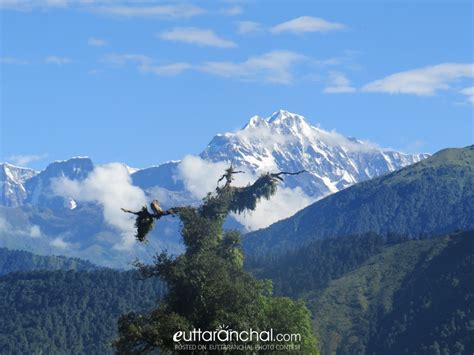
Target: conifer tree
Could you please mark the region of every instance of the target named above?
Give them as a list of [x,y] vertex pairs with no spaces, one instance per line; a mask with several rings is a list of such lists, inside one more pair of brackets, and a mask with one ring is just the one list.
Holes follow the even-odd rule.
[[[175,353],[175,343],[172,336],[178,331],[190,331],[194,329],[213,330],[224,327],[238,331],[244,330],[267,331],[273,329],[274,334],[297,333],[301,335],[301,340],[292,344],[300,347],[300,351],[306,354],[318,354],[317,343],[312,333],[310,313],[303,302],[281,297],[272,297],[272,286],[270,280],[258,280],[243,270],[243,256],[240,246],[240,234],[236,231],[223,231],[223,224],[226,217],[230,212],[239,213],[255,209],[260,198],[269,199],[275,194],[278,182],[283,180],[281,175],[298,173],[289,173],[263,174],[252,184],[245,187],[232,186],[234,175],[240,173],[231,166],[221,178],[214,193],[208,193],[199,207],[179,207],[163,210],[157,201],[152,202],[152,213],[145,206],[140,212],[125,211],[136,214],[137,240],[144,241],[154,222],[167,215],[177,215],[182,223],[182,236],[186,250],[182,255],[172,256],[164,252],[156,256],[153,264],[149,265],[136,263],[143,277],[159,277],[167,286],[167,293],[156,308],[146,315],[131,313],[122,316],[118,322],[119,337],[114,344],[119,354],[135,354],[150,353],[158,350],[162,353]],[[224,180],[223,186],[218,185]]]

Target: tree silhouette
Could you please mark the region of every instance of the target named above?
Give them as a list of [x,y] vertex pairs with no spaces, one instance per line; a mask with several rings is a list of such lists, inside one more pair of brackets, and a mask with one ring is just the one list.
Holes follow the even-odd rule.
[[[316,340],[312,334],[310,314],[304,303],[281,297],[272,297],[272,286],[270,280],[258,280],[243,270],[243,256],[240,246],[240,235],[238,231],[223,231],[223,224],[226,217],[230,212],[240,213],[247,210],[254,210],[260,198],[269,199],[276,193],[278,183],[285,174],[300,174],[282,172],[274,174],[267,173],[260,176],[253,184],[243,187],[232,186],[233,176],[239,172],[231,166],[219,180],[215,193],[208,193],[199,207],[179,207],[163,210],[157,201],[152,202],[152,213],[144,206],[140,212],[123,211],[136,214],[137,239],[145,242],[147,233],[152,229],[154,221],[168,215],[178,215],[182,223],[182,236],[186,250],[181,256],[172,256],[164,252],[156,256],[153,264],[149,265],[136,263],[143,277],[160,277],[167,286],[167,293],[156,308],[146,315],[130,313],[121,317],[118,324],[119,336],[115,343],[118,354],[135,354],[148,353],[158,350],[164,353],[174,353],[176,344],[173,340],[173,334],[178,331],[189,331],[196,329],[211,331],[223,326],[233,330],[243,330],[268,331],[273,328],[274,334],[297,333],[301,335],[301,340],[291,342],[307,354],[318,353]],[[222,180],[226,180],[222,187],[218,185]],[[254,340],[253,345],[258,345]]]

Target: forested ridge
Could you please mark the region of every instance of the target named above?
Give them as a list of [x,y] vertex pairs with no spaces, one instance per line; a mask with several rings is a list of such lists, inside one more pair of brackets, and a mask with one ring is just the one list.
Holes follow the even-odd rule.
[[474,145],[469,147],[445,149],[422,161],[381,177],[357,184],[316,202],[287,219],[278,222],[267,228],[247,234],[243,241],[244,249],[247,255],[256,255],[261,256],[271,254],[280,255],[318,239],[375,233],[383,236],[396,235],[403,235],[411,238],[430,237],[458,230],[474,229],[474,163]]
[[[117,322],[121,318],[122,349],[137,349],[143,347],[141,341],[156,331],[157,312],[148,312],[160,306],[159,301],[165,299],[178,310],[188,305],[186,318],[200,320],[198,308],[204,310],[232,309],[230,321],[243,322],[239,308],[226,300],[239,297],[252,304],[253,309],[274,308],[275,324],[286,325],[293,314],[300,314],[293,324],[301,324],[312,344],[311,326],[305,303],[311,313],[313,330],[322,354],[454,354],[474,354],[474,232],[472,227],[474,204],[474,146],[465,148],[445,150],[420,163],[386,176],[349,188],[311,206],[295,216],[261,232],[253,233],[241,254],[238,233],[219,229],[224,213],[219,209],[232,201],[237,208],[248,200],[234,199],[232,190],[222,190],[225,195],[208,196],[203,209],[183,208],[171,211],[187,221],[183,240],[190,249],[184,257],[164,254],[158,255],[154,266],[141,265],[142,274],[156,275],[164,271],[173,285],[173,298],[156,277],[140,281],[138,272],[97,269],[92,264],[76,259],[37,256],[30,253],[0,249],[0,283],[0,354],[113,354],[112,342],[118,339]],[[145,217],[145,231],[149,230],[154,219],[161,216],[148,213]],[[163,307],[159,316],[182,320]],[[258,280],[241,270],[243,260],[246,270],[256,276]],[[270,284],[265,279],[272,280],[274,297],[270,297]],[[208,302],[200,302],[202,289]],[[181,322],[189,329],[195,322]],[[251,292],[246,289],[250,284],[256,289]],[[231,275],[240,275],[238,283]],[[214,325],[219,317],[207,323]],[[220,216],[215,221],[208,216]],[[198,287],[192,294],[188,290]]]
[[247,267],[261,277],[270,278],[277,293],[305,299],[313,315],[315,332],[320,340],[321,354],[470,354],[474,349],[474,282],[474,230],[419,240],[411,240],[401,237],[386,238],[372,234],[357,236],[333,238],[317,241],[279,257],[255,258],[248,260]]
[[157,280],[140,280],[136,271],[123,272],[105,269],[94,271],[36,271],[11,273],[0,277],[0,354],[113,354],[112,342],[117,335],[117,320],[121,314],[131,311],[146,311],[164,294],[163,285]]
[[374,233],[368,233],[363,235],[353,235],[342,237],[335,237],[314,241],[303,247],[290,250],[285,255],[250,256],[246,258],[246,268],[260,278],[273,280],[274,293],[294,297],[300,297],[306,293],[324,288],[329,282],[358,267],[371,257],[383,251],[385,247],[409,240],[406,236],[381,236]]
[[[392,311],[380,318],[378,325],[378,330],[370,339],[367,345],[367,354],[399,354],[403,353],[434,354],[448,354],[457,355],[474,353],[474,345],[474,232],[470,231],[446,237],[440,243],[446,243],[444,248],[435,242],[431,250],[419,259],[414,270],[403,278],[403,282],[393,295]],[[382,287],[386,287],[387,281],[383,281]]]
[[66,270],[87,271],[99,269],[98,267],[92,263],[81,259],[50,255],[46,256],[34,254],[30,252],[19,250],[10,250],[6,248],[0,248],[0,275],[2,275],[18,271],[49,270]]
[[[247,267],[259,277],[272,279],[275,293],[304,299],[310,306],[314,321],[314,330],[319,337],[322,354],[393,354],[408,353],[431,354],[467,354],[474,346],[471,335],[474,330],[474,309],[473,270],[474,232],[470,231],[428,239],[408,241],[401,237],[383,238],[374,234],[322,240],[278,258],[272,257],[260,260],[247,260]],[[103,269],[92,271],[34,271],[10,273],[0,277],[0,354],[102,354],[113,353],[112,342],[117,336],[117,321],[119,316],[130,311],[141,312],[152,308],[165,292],[163,285],[155,279],[140,280],[136,271],[124,272]]]

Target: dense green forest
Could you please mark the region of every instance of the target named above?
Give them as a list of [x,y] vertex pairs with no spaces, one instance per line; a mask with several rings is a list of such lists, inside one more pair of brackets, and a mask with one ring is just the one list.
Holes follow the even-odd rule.
[[[442,249],[433,242],[432,252],[427,254],[418,261],[414,271],[404,277],[401,285],[394,295],[392,311],[378,322],[378,330],[367,345],[367,352],[371,354],[397,354],[406,353],[445,354],[466,354],[474,352],[474,232],[467,232],[445,238],[441,243],[447,243]],[[386,280],[381,287],[387,285]],[[436,257],[431,255],[437,252]]]
[[[247,268],[260,277],[273,279],[275,293],[305,299],[312,313],[315,333],[320,340],[321,354],[469,354],[474,348],[472,333],[474,328],[474,232],[470,231],[441,237],[421,240],[408,240],[399,237],[383,238],[374,234],[320,240],[284,256],[246,261]],[[156,306],[156,301],[164,295],[164,286],[154,279],[139,280],[137,271],[122,272],[110,270],[86,271],[34,271],[9,274],[0,278],[0,348],[1,354],[105,354],[114,352],[111,343],[116,338],[117,321],[119,316],[130,311],[143,313]]]
[[157,280],[139,280],[137,271],[124,272],[108,270],[86,271],[33,271],[21,273],[11,273],[0,278],[0,354],[108,354],[113,353],[112,342],[117,337],[117,322],[120,315],[130,311],[146,311],[156,304],[157,299],[163,296],[164,286]]
[[62,256],[41,256],[26,251],[14,250],[10,250],[6,248],[0,248],[0,276],[6,274],[13,272],[20,271],[47,270],[66,270],[87,271],[99,269],[99,268],[90,262],[75,258],[69,258]]
[[[284,327],[293,314],[292,324],[299,329],[302,325],[314,346],[306,304],[312,316],[312,326],[322,354],[412,354],[474,354],[474,228],[467,228],[474,223],[474,146],[462,149],[447,149],[420,163],[386,176],[344,190],[313,205],[289,219],[250,236],[243,255],[239,249],[238,233],[221,230],[221,223],[233,198],[232,191],[223,190],[226,195],[211,197],[200,209],[184,208],[178,210],[184,220],[183,238],[188,248],[184,256],[158,255],[154,265],[141,265],[141,272],[98,269],[92,264],[76,259],[37,256],[30,253],[0,249],[0,292],[0,354],[113,354],[112,342],[118,339],[118,326],[121,330],[121,349],[141,349],[148,335],[156,333],[155,321],[160,317],[161,325],[172,324],[162,320],[169,316],[191,327],[204,311],[211,310],[206,326],[222,319],[219,309],[235,323],[249,320],[239,314],[242,309],[267,309],[262,319]],[[172,293],[155,277],[140,281],[140,276],[154,276],[165,271]],[[273,283],[273,298],[268,282],[256,280],[242,270],[242,259],[246,269],[260,280],[269,278]],[[152,219],[148,218],[145,230],[150,231]],[[228,299],[243,300],[237,306]],[[284,296],[305,301],[295,302]]]
[[382,252],[370,258],[360,267],[330,282],[326,288],[314,291],[305,297],[311,305],[316,332],[321,338],[322,354],[466,354],[474,351],[474,339],[471,334],[474,328],[474,232],[470,231],[456,235],[416,241],[410,241],[383,248]]
[[288,219],[280,221],[265,229],[247,234],[243,241],[244,248],[246,255],[284,254],[288,251],[318,239],[367,233],[371,232],[385,236],[392,234],[408,236],[414,238],[438,235],[456,230],[474,229],[474,163],[474,146],[464,148],[445,149],[422,161],[382,177],[355,185],[321,200],[309,206]]
[[254,257],[248,259],[245,266],[258,276],[271,279],[276,293],[296,297],[303,297],[308,303],[313,314],[315,331],[319,338],[322,354],[469,354],[474,350],[474,267],[474,230],[429,239],[415,240],[394,236],[385,238],[374,234],[332,238],[316,241],[282,256]]
[[355,269],[364,263],[368,258],[381,252],[386,246],[406,241],[408,237],[393,236],[385,237],[372,233],[368,233],[361,236],[355,235],[340,237],[335,237],[314,241],[304,247],[289,251],[285,255],[250,256],[246,258],[245,267],[260,278],[273,280],[274,293],[294,297],[300,297],[306,293],[315,290],[324,288],[330,281],[341,276],[346,273]]

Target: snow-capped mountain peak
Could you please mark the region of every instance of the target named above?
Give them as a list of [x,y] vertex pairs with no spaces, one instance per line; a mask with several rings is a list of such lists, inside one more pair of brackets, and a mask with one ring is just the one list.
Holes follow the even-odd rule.
[[[280,109],[267,117],[253,116],[241,130],[216,135],[200,155],[206,162],[200,165],[192,164],[186,168],[185,161],[172,161],[136,171],[123,163],[130,175],[133,184],[143,190],[149,200],[157,198],[167,207],[193,204],[200,202],[193,194],[186,179],[195,178],[204,180],[209,178],[200,166],[212,166],[211,162],[227,162],[215,167],[219,169],[231,162],[235,165],[255,173],[283,171],[298,171],[305,169],[308,173],[285,177],[284,185],[272,202],[272,212],[258,211],[249,221],[241,219],[230,221],[231,228],[242,226],[257,228],[263,223],[269,223],[287,217],[313,200],[338,191],[358,182],[395,170],[423,159],[426,155],[408,154],[382,149],[375,145],[331,131],[322,129],[300,115]],[[102,201],[85,202],[78,196],[58,196],[55,190],[57,178],[65,177],[79,184],[84,183],[96,167],[88,157],[77,157],[49,164],[41,173],[0,163],[0,203],[2,212],[8,211],[7,223],[17,226],[20,231],[33,226],[40,228],[45,238],[21,238],[12,230],[12,246],[36,245],[50,251],[53,238],[66,238],[74,247],[63,249],[64,253],[76,256],[80,255],[98,260],[102,263],[115,262],[117,255],[112,247],[116,243],[117,230],[109,226]],[[160,247],[169,247],[177,253],[181,251],[180,227],[176,220],[168,219],[160,224],[156,234],[167,238],[158,238]],[[108,188],[108,181],[102,180],[103,188]],[[182,175],[186,169],[193,174]]]
[[1,169],[2,167],[2,172],[10,179],[18,183],[23,183],[28,179],[38,173],[36,170],[29,168],[16,166],[7,162],[0,164]]
[[[347,137],[334,131],[328,131],[312,124],[301,115],[284,110],[278,110],[266,118],[257,115],[250,118],[247,124],[240,130],[216,135],[200,155],[202,159],[213,162],[225,161],[244,166],[257,173],[271,171],[298,171],[304,169],[309,173],[294,178],[290,176],[285,180],[287,187],[301,187],[307,195],[317,198],[336,192],[353,184],[400,168],[419,161],[429,155],[423,154],[406,154],[381,148],[376,145],[351,137]],[[26,203],[50,207],[56,206],[74,208],[75,204],[53,196],[50,185],[53,178],[62,177],[80,181],[86,178],[93,169],[93,164],[89,157],[77,157],[66,160],[54,162],[41,172],[15,167],[4,163],[0,171],[1,205],[16,206]],[[124,165],[132,176],[134,183],[143,188],[148,189],[158,186],[175,191],[184,190],[183,183],[176,179],[178,162],[170,162],[154,167],[138,170]]]
[[[247,124],[240,130],[236,132],[217,135],[200,155],[203,159],[214,161],[230,161],[237,165],[242,165],[259,172],[281,170],[298,170],[305,169],[310,173],[303,177],[298,177],[298,184],[302,185],[307,194],[319,197],[332,193],[356,183],[400,168],[425,158],[428,155],[406,154],[380,148],[374,144],[366,142],[350,137],[346,137],[334,131],[328,131],[311,125],[303,116],[283,110],[278,110],[268,117],[253,116]],[[289,186],[298,185],[290,176],[287,180]]]
[[83,181],[94,168],[92,161],[89,157],[75,157],[70,159],[62,161],[56,161],[48,165],[45,170],[42,171],[32,178],[26,181],[25,186],[28,195],[26,201],[28,203],[35,205],[40,205],[45,207],[62,208],[65,206],[70,206],[70,203],[62,198],[55,195],[52,191],[51,183],[56,178],[65,177],[74,180]]
[[249,121],[243,128],[243,130],[248,129],[257,128],[263,126],[268,126],[268,123],[261,117],[257,115],[253,116],[252,116]]
[[280,109],[264,120],[270,124],[277,125],[281,124],[285,124],[292,123],[290,124],[298,123],[304,121],[305,121],[304,117],[294,113],[292,113],[288,111]]
[[4,201],[2,204],[6,206],[14,207],[22,205],[27,196],[26,190],[24,185],[26,181],[36,175],[38,172],[29,168],[20,167],[7,163],[2,163],[0,166],[0,201]]
[[379,149],[376,145],[358,140],[352,137],[346,137],[334,131],[327,131],[317,126],[311,125],[303,116],[284,110],[280,110],[275,112],[267,118],[263,118],[259,116],[253,116],[243,129],[233,133],[225,133],[217,136],[222,136],[233,139],[238,138],[242,144],[261,145],[261,144],[273,146],[283,143],[299,144],[303,147],[307,148],[311,146],[320,149],[332,149],[336,148],[344,151],[365,150],[375,150]]

